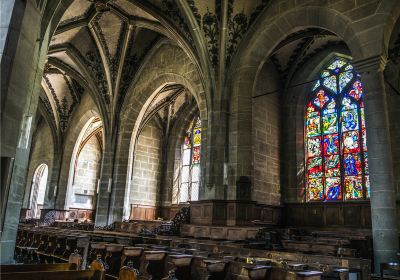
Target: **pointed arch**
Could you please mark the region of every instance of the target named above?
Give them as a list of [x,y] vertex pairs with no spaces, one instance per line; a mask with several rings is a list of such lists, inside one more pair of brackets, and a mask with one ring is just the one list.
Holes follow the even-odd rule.
[[40,218],[40,211],[43,207],[45,196],[47,184],[48,172],[48,167],[46,163],[41,163],[36,169],[33,177],[29,201],[29,207],[31,210],[31,218]]

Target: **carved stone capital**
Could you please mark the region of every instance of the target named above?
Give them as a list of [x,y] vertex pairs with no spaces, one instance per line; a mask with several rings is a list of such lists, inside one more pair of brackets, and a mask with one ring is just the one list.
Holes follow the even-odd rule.
[[381,72],[385,69],[387,62],[387,57],[383,55],[375,55],[377,56],[373,56],[354,61],[353,61],[352,65],[353,64],[357,72],[361,74],[371,72]]

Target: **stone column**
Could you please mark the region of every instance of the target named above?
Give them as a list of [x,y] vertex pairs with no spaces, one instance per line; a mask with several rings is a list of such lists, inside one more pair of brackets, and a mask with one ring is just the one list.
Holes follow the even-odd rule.
[[386,62],[382,56],[376,56],[354,62],[354,66],[361,75],[364,93],[365,113],[367,136],[368,154],[371,190],[371,211],[375,272],[379,272],[379,266],[381,262],[387,262],[391,260],[395,260],[396,254],[399,248],[398,239],[396,210],[395,191],[393,181],[393,171],[391,145],[387,104],[383,72]]
[[206,149],[204,183],[200,192],[199,200],[227,199],[227,192],[224,180],[224,164],[226,156],[227,135],[226,131],[227,127],[227,116],[226,112],[219,111],[215,111],[209,114],[209,123],[206,131],[207,135],[206,147],[203,147],[202,150]]
[[114,151],[114,146],[111,142],[106,140],[104,153],[103,156],[100,177],[100,181],[98,189],[95,222],[96,226],[104,226],[109,223],[110,209],[110,205],[111,193],[114,185],[113,178],[112,173],[113,175]]
[[[44,61],[43,56],[43,49],[37,40],[40,29],[41,15],[34,1],[10,0],[1,0],[0,5],[0,45],[1,67],[1,132],[7,132],[1,134],[1,156],[14,158],[14,164],[5,213],[1,213],[4,223],[0,239],[0,263],[13,263],[15,244],[18,227],[20,211],[23,203],[32,132],[29,128],[29,122],[33,123],[37,106]],[[24,141],[17,145],[23,134]],[[42,45],[48,44],[45,37]]]

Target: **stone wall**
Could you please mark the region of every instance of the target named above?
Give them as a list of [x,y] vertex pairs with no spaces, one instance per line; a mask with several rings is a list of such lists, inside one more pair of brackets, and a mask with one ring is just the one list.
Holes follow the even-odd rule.
[[[400,85],[400,75],[399,66],[389,62],[385,70],[385,76],[387,80],[386,85],[388,107],[389,111],[388,114],[390,126],[391,146],[392,157],[393,167],[393,178],[394,186],[396,191],[397,205],[397,210],[398,220],[400,220],[400,144],[399,146],[400,138],[400,97],[399,93]],[[397,225],[400,231],[400,224]]]
[[48,186],[50,182],[51,178],[51,170],[52,172],[54,149],[53,140],[50,128],[46,122],[42,118],[36,129],[33,139],[30,158],[26,183],[24,199],[23,207],[28,209],[29,205],[29,201],[32,183],[35,172],[39,165],[43,164],[47,164],[49,173],[48,174],[46,187],[45,204],[50,200],[50,196],[54,194],[48,192]]
[[72,189],[72,177],[70,177],[71,173],[71,161],[73,158],[73,152],[77,143],[80,134],[87,123],[94,117],[99,117],[96,106],[88,93],[85,93],[82,97],[80,103],[73,113],[67,130],[64,137],[63,154],[58,182],[58,192],[55,207],[58,209],[63,209],[69,206]]
[[[276,205],[280,205],[280,145],[279,141],[280,137],[280,115],[279,92],[277,82],[277,77],[273,67],[270,63],[266,63],[258,78],[258,81],[253,99],[252,108],[252,121],[253,125],[252,129],[253,149],[253,165],[254,171],[253,176],[252,199],[253,200],[263,204]],[[267,95],[257,97],[256,96],[267,93]]]
[[400,144],[399,146],[400,138],[400,96],[398,92],[400,87],[399,70],[398,66],[391,64],[386,68],[385,73],[386,78],[387,76],[388,82],[395,88],[391,88],[388,84],[386,84],[388,107],[389,111],[388,113],[390,124],[390,130],[392,145],[392,147],[394,182],[398,200],[400,199]]
[[161,155],[162,133],[153,119],[144,128],[141,132],[138,138],[134,160],[133,174],[130,197],[130,204],[136,204],[152,206],[156,206],[159,201],[160,189]]
[[97,188],[97,182],[99,177],[101,160],[102,155],[101,148],[97,139],[96,136],[93,135],[87,142],[82,149],[80,153],[77,161],[75,170],[74,175],[73,190],[73,194],[74,198],[72,207],[83,208],[87,208],[94,209],[95,205],[95,196]]
[[[117,147],[115,153],[116,162],[113,172],[113,191],[111,202],[112,215],[111,220],[121,220],[124,214],[130,211],[126,208],[130,206],[132,199],[131,195],[125,205],[120,202],[125,200],[126,193],[132,194],[132,184],[127,176],[129,170],[134,168],[131,165],[133,153],[132,148],[132,138],[135,137],[136,129],[141,121],[146,107],[146,103],[150,98],[154,96],[161,87],[167,84],[179,84],[185,87],[195,98],[199,108],[202,119],[206,125],[207,121],[207,108],[205,94],[200,76],[198,71],[193,63],[183,50],[171,42],[167,41],[163,41],[156,45],[141,68],[138,72],[131,89],[129,89],[120,113],[120,119],[117,143]],[[203,125],[203,133],[206,134],[207,126]],[[202,139],[206,142],[207,137],[205,135]]]

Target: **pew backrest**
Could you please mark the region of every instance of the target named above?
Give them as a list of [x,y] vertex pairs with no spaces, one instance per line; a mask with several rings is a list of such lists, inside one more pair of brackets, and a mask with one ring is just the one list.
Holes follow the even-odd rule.
[[82,267],[83,259],[81,255],[77,253],[77,251],[73,253],[69,256],[68,262],[71,264],[76,264],[77,268],[77,270],[80,270]]
[[107,269],[104,264],[102,260],[100,259],[96,259],[98,260],[93,260],[90,264],[89,266],[90,270],[100,270],[102,271]]
[[77,270],[77,264],[73,263],[61,263],[59,264],[27,264],[5,265],[1,265],[0,267],[0,271],[3,276],[4,273],[23,272],[27,272],[48,271],[62,271]]
[[135,269],[127,266],[123,266],[120,270],[118,280],[138,280],[139,278],[139,274],[138,270]]

